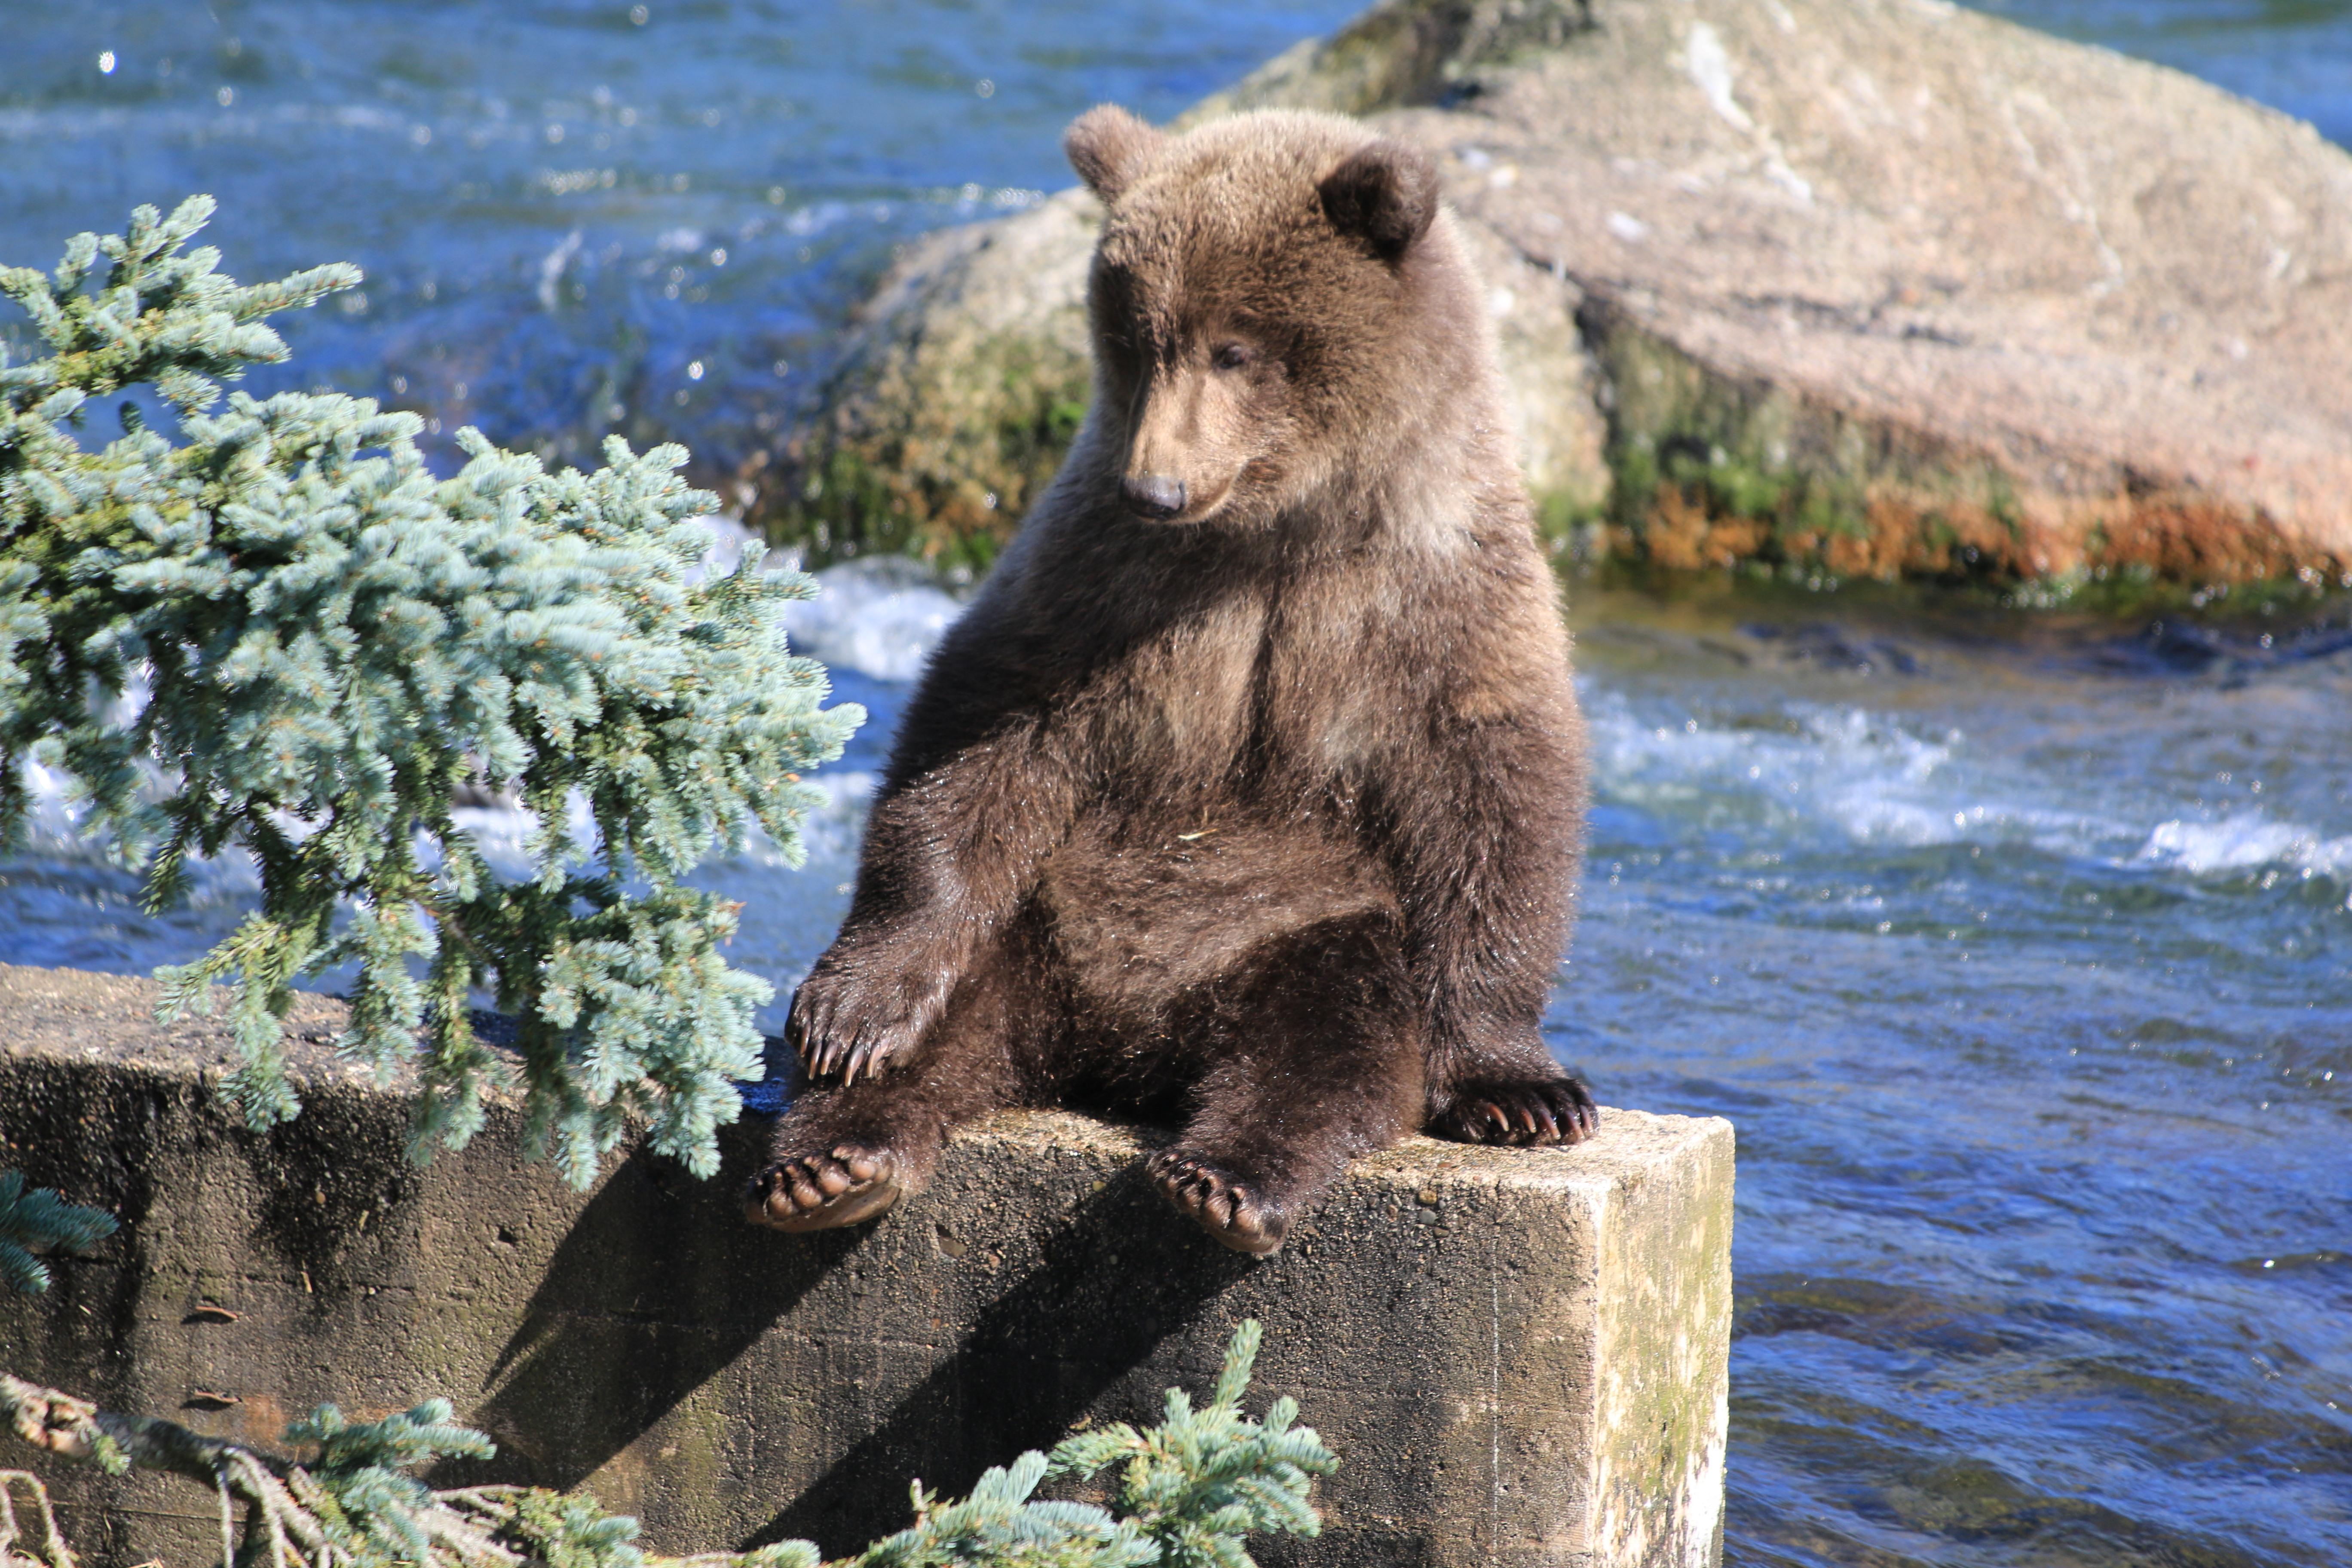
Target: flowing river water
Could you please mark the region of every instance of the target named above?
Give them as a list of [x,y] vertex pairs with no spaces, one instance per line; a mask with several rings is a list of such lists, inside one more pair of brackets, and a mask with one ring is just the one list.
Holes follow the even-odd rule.
[[[1598,784],[1580,928],[1549,1016],[1553,1043],[1613,1103],[1731,1117],[1741,1138],[1728,1560],[1740,1564],[2300,1565],[2352,1563],[2352,635],[2317,625],[2164,626],[1874,594],[1638,593],[1570,584]],[[1077,109],[1108,97],[1160,118],[1351,10],[1346,0],[687,5],[215,4],[8,5],[0,59],[0,262],[48,264],[66,235],[201,188],[223,201],[214,238],[247,280],[337,258],[366,267],[365,299],[293,320],[294,363],[251,384],[335,385],[566,456],[605,429],[683,437],[728,461],[768,439],[889,247],[923,227],[1023,205],[1066,182],[1054,137]],[[840,917],[865,794],[913,672],[956,603],[896,563],[837,567],[797,629],[874,720],[833,770],[803,872],[758,851],[705,873],[747,905],[736,961],[789,990]],[[2000,12],[2189,68],[2352,138],[2352,6],[2340,0],[2014,0]],[[253,881],[236,863],[211,866],[184,910],[142,915],[133,878],[75,838],[69,802],[47,782],[29,852],[0,866],[0,960],[136,972],[200,952],[240,918]],[[520,842],[515,814],[482,808],[468,823],[492,847]]]

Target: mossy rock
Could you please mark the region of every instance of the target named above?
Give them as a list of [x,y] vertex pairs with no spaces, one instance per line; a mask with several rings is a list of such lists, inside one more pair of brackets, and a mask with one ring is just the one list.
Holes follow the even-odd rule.
[[1086,412],[1090,374],[1083,299],[1085,270],[1101,214],[1089,196],[1073,190],[1014,219],[942,231],[920,239],[896,266],[861,315],[812,417],[793,435],[752,516],[774,538],[803,545],[818,561],[886,551],[916,555],[949,572],[983,568],[1051,478]]

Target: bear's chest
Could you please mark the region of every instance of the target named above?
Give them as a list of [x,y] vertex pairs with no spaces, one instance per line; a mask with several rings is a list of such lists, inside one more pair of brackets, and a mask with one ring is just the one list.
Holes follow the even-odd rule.
[[1140,638],[1098,685],[1096,742],[1104,759],[1160,777],[1191,781],[1258,779],[1284,788],[1303,781],[1343,777],[1380,752],[1406,708],[1402,640],[1377,602],[1302,587],[1286,594],[1237,595]]

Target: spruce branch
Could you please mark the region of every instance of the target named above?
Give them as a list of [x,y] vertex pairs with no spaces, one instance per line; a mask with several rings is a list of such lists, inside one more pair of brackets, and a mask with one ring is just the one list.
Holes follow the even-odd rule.
[[1296,1426],[1297,1405],[1286,1396],[1275,1402],[1261,1423],[1240,1412],[1262,1336],[1259,1321],[1248,1319],[1235,1331],[1209,1406],[1196,1411],[1182,1390],[1168,1390],[1163,1425],[1140,1433],[1122,1423],[1072,1436],[1053,1450],[1051,1474],[1087,1477],[1123,1461],[1118,1500],[1120,1510],[1154,1549],[1150,1561],[1177,1568],[1247,1568],[1251,1562],[1240,1541],[1250,1532],[1275,1531],[1311,1537],[1319,1532],[1319,1519],[1309,1500],[1312,1479],[1336,1469],[1338,1461],[1310,1427]]
[[[145,868],[145,900],[160,909],[184,894],[192,860],[242,851],[260,871],[259,909],[201,960],[163,971],[168,1011],[209,1010],[221,985],[243,1063],[228,1087],[257,1130],[299,1112],[282,1065],[282,1022],[299,981],[349,963],[358,973],[343,1047],[386,1075],[415,1062],[423,1083],[411,1153],[465,1143],[503,1068],[467,1024],[465,999],[485,991],[521,1023],[520,1078],[535,1141],[580,1184],[634,1121],[700,1175],[716,1169],[716,1129],[739,1113],[737,1085],[761,1073],[753,1015],[771,989],[723,962],[733,909],[681,885],[698,860],[761,829],[797,864],[799,821],[822,798],[800,775],[835,755],[864,713],[850,703],[828,708],[823,667],[789,651],[781,614],[814,584],[749,551],[732,574],[705,575],[707,496],[678,479],[685,451],[607,441],[602,468],[555,472],[463,429],[464,467],[443,479],[425,465],[416,416],[331,395],[219,395],[219,384],[288,353],[265,319],[360,281],[355,268],[329,266],[249,289],[218,272],[216,251],[184,248],[212,216],[210,198],[192,197],[168,216],[142,206],[122,235],[77,237],[54,271],[0,268],[0,289],[30,314],[50,353],[0,372],[0,841],[22,838],[26,759],[70,775],[93,829]],[[469,782],[504,791],[537,818],[520,876],[495,877],[452,805]],[[180,444],[139,423],[95,451],[76,439],[87,399],[148,384],[180,409]]]
[[72,1254],[81,1254],[118,1228],[116,1218],[101,1210],[72,1204],[51,1189],[28,1187],[20,1171],[0,1171],[0,1281],[20,1292],[37,1294],[46,1291],[51,1279],[47,1269],[35,1254],[35,1249]]
[[[307,1464],[201,1436],[168,1422],[115,1415],[59,1393],[0,1375],[0,1415],[26,1440],[68,1458],[105,1461],[100,1445],[110,1444],[114,1474],[134,1465],[168,1471],[210,1488],[247,1510],[241,1531],[224,1513],[224,1568],[1252,1568],[1243,1538],[1269,1529],[1312,1536],[1320,1526],[1307,1489],[1338,1463],[1311,1429],[1294,1426],[1295,1406],[1280,1399],[1261,1424],[1240,1414],[1260,1329],[1253,1320],[1237,1331],[1211,1404],[1196,1413],[1181,1391],[1169,1391],[1165,1424],[1139,1433],[1123,1425],[1067,1439],[1050,1457],[1033,1451],[983,1474],[967,1498],[946,1501],[911,1483],[912,1525],[830,1565],[807,1541],[674,1558],[650,1556],[635,1546],[636,1521],[604,1512],[591,1497],[505,1485],[430,1491],[406,1471],[444,1456],[488,1456],[492,1447],[480,1434],[452,1423],[447,1403],[435,1400],[375,1423],[352,1426],[329,1405],[287,1427],[284,1442],[318,1447]],[[1124,1459],[1118,1513],[1089,1504],[1034,1498],[1036,1487],[1053,1476],[1085,1476]]]

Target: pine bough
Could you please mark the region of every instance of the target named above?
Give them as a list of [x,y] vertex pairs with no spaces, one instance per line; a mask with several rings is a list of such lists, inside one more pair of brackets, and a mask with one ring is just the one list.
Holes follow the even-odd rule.
[[[215,1489],[221,1504],[223,1568],[821,1568],[821,1552],[807,1541],[663,1561],[635,1546],[635,1521],[604,1513],[590,1498],[510,1486],[430,1491],[408,1471],[442,1458],[488,1458],[494,1449],[482,1434],[452,1423],[450,1405],[436,1399],[376,1422],[352,1426],[331,1405],[288,1426],[284,1442],[316,1446],[316,1458],[299,1463],[197,1434],[167,1421],[117,1415],[58,1392],[0,1375],[0,1419],[35,1446],[121,1474],[135,1464],[174,1473]],[[1317,1535],[1320,1521],[1308,1498],[1313,1479],[1339,1463],[1312,1428],[1295,1426],[1296,1403],[1280,1398],[1259,1422],[1240,1412],[1261,1334],[1253,1320],[1235,1332],[1209,1405],[1197,1411],[1181,1390],[1168,1391],[1162,1425],[1139,1432],[1121,1423],[1070,1437],[1046,1455],[1033,1451],[982,1476],[968,1498],[945,1503],[913,1483],[914,1524],[832,1568],[1252,1568],[1244,1538],[1260,1531]],[[1085,1479],[1116,1466],[1115,1509],[1033,1497],[1046,1479]]]
[[51,1275],[34,1249],[79,1255],[119,1228],[115,1216],[98,1209],[70,1203],[52,1189],[28,1187],[20,1171],[0,1171],[0,1285],[31,1295],[47,1291]]
[[[51,353],[0,373],[0,833],[20,837],[27,813],[25,758],[71,774],[89,815],[144,872],[151,908],[182,895],[191,858],[241,847],[258,862],[260,909],[201,961],[163,972],[170,1010],[205,1009],[223,981],[243,1062],[230,1087],[257,1130],[297,1114],[278,1045],[295,979],[355,964],[347,1048],[386,1075],[414,1059],[423,1084],[411,1153],[462,1145],[482,1123],[482,1093],[501,1068],[469,1025],[467,997],[484,988],[516,1019],[531,1142],[583,1186],[633,1116],[649,1121],[653,1145],[706,1175],[761,1055],[751,1016],[772,988],[723,962],[735,908],[681,881],[715,844],[740,849],[755,822],[797,864],[797,822],[819,798],[798,774],[835,755],[864,713],[850,703],[827,709],[822,666],[789,653],[779,613],[814,587],[801,573],[763,571],[755,549],[734,573],[700,579],[711,497],[682,483],[677,446],[638,455],[611,438],[603,469],[552,473],[464,429],[462,470],[437,479],[417,451],[418,416],[333,394],[233,395],[216,413],[217,382],[288,354],[263,318],[359,283],[357,268],[336,264],[247,289],[215,272],[217,251],[183,248],[214,210],[200,195],[165,217],[142,206],[123,236],[78,236],[54,273],[0,268],[0,289],[29,312]],[[453,819],[452,795],[467,784],[508,790],[537,817],[527,879],[499,880]],[[184,442],[174,446],[122,405],[122,438],[89,451],[73,438],[87,402],[143,384],[176,410]]]

